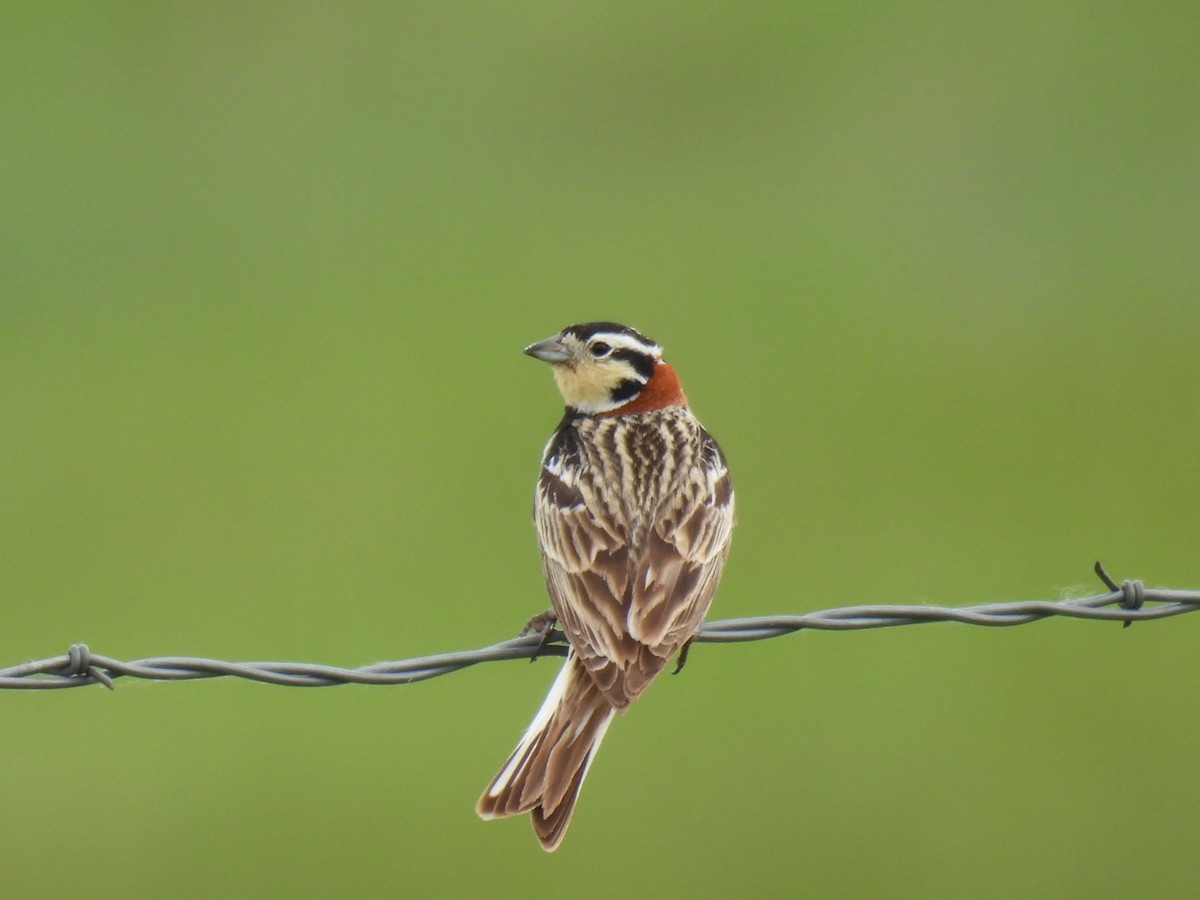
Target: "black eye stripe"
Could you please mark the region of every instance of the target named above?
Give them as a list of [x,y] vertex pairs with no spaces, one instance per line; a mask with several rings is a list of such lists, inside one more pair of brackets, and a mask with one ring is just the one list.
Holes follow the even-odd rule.
[[628,362],[643,379],[648,381],[652,374],[655,364],[655,360],[652,356],[635,350],[622,348],[612,352],[611,358],[618,359]]

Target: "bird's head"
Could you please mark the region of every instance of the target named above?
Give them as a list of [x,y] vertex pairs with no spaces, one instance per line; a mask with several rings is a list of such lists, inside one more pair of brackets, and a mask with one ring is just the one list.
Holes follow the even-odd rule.
[[555,336],[526,347],[525,353],[550,364],[559,389],[568,408],[581,414],[601,416],[643,412],[670,406],[686,406],[687,402],[674,371],[662,358],[662,347],[633,328],[612,322],[594,322],[568,326]]

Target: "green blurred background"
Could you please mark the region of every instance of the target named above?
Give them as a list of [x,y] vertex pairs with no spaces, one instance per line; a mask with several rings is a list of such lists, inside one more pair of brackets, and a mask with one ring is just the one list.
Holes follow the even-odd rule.
[[[539,453],[561,410],[549,373],[518,350],[574,321],[613,317],[664,342],[699,415],[724,444],[737,480],[741,519],[715,619],[867,602],[952,604],[1093,593],[1092,560],[1157,585],[1199,588],[1200,8],[1193,4],[1039,3],[214,3],[6,4],[0,14],[0,603],[0,664],[61,653],[75,640],[120,659],[165,654],[352,664],[488,645],[546,606],[529,512]],[[7,822],[2,877],[6,896],[52,896],[83,882],[91,896],[327,896],[1020,896],[1185,895],[1196,889],[1198,618],[1131,627],[1061,620],[1008,630],[936,625],[697,648],[684,675],[661,682],[610,732],[562,850],[544,856],[523,820],[481,824],[472,805],[538,706],[557,662],[490,664],[417,686],[304,690],[223,681],[1,694],[0,798]]]

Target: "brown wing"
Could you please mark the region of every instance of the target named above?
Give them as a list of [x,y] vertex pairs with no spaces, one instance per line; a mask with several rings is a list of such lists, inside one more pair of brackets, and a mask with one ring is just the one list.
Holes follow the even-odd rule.
[[550,596],[560,624],[582,662],[610,702],[620,710],[637,697],[698,628],[708,610],[727,556],[734,515],[733,491],[724,461],[713,440],[701,431],[702,443],[693,465],[669,495],[639,546],[631,546],[629,532],[612,516],[588,506],[583,492],[549,469],[542,470],[535,516],[543,553],[543,567]]

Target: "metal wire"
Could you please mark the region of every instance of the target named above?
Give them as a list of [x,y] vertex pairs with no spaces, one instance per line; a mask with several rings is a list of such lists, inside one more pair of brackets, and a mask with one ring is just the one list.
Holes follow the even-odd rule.
[[[75,687],[99,683],[113,689],[115,678],[126,677],[165,681],[233,677],[285,686],[316,687],[346,684],[406,684],[444,675],[478,663],[549,656],[565,656],[569,648],[561,631],[551,630],[522,636],[477,650],[377,663],[356,668],[293,662],[232,662],[192,657],[163,656],[127,662],[92,653],[85,644],[73,644],[65,654],[0,669],[0,688],[43,689]],[[1109,590],[1103,594],[1059,601],[1034,600],[951,607],[912,605],[867,605],[838,608],[798,615],[783,615],[724,620],[704,624],[694,639],[698,642],[719,643],[761,640],[804,630],[853,630],[939,622],[992,626],[1021,625],[1054,616],[1129,623],[1169,617],[1200,610],[1200,591],[1149,589],[1135,579],[1116,584],[1098,562],[1094,569]]]

